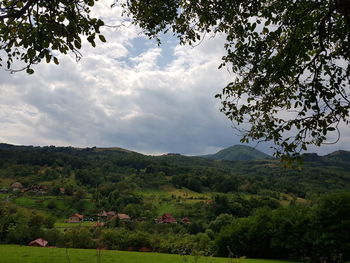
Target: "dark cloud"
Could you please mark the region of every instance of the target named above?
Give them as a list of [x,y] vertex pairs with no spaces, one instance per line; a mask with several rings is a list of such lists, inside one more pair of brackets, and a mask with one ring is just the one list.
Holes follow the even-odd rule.
[[[239,143],[240,136],[236,136],[229,120],[219,112],[219,101],[213,97],[231,80],[232,76],[225,70],[217,70],[223,53],[223,38],[219,36],[215,39],[206,40],[196,48],[175,46],[170,38],[162,49],[154,44],[144,43],[145,39],[138,35],[137,29],[129,27],[116,31],[104,32],[109,42],[94,49],[85,45],[83,50],[84,58],[78,63],[70,56],[60,56],[61,62],[59,66],[43,64],[36,67],[36,72],[32,77],[23,73],[11,74],[0,70],[0,140],[9,143],[35,145],[68,145],[84,147],[99,146],[117,146],[146,153],[176,152],[186,154],[202,154],[215,152],[221,148]],[[261,144],[257,148],[271,153],[268,145]],[[343,143],[349,141],[349,135],[345,127]],[[143,47],[137,52],[138,45]],[[318,153],[324,151],[317,148]]]

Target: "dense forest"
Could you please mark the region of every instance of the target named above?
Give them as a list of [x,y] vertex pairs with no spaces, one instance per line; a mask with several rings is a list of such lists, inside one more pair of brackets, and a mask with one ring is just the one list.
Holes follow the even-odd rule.
[[[167,154],[160,156],[149,156],[119,148],[92,148],[15,146],[7,144],[0,144],[0,242],[24,244],[39,237],[44,238],[53,246],[90,248],[99,247],[110,249],[133,250],[147,250],[183,254],[195,254],[242,257],[280,258],[319,262],[337,262],[350,260],[350,156],[350,152],[340,151],[324,156],[309,154],[302,156],[302,162],[295,168],[285,168],[279,161],[272,158],[244,161],[228,161],[184,156],[177,154]],[[68,218],[75,214],[84,216],[80,223],[66,223]],[[101,215],[109,211],[112,217]],[[128,215],[123,217],[114,215]]]

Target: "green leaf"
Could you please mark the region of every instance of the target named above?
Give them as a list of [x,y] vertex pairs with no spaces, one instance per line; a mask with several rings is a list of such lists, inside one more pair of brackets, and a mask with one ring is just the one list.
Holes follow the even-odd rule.
[[77,39],[76,41],[75,39],[74,44],[77,49],[81,49],[81,44]]
[[27,54],[30,59],[33,59],[35,57],[36,53],[36,51],[35,50],[31,48],[32,49],[28,49]]
[[99,35],[99,39],[103,42],[106,42],[106,40],[104,36],[103,35]]
[[52,56],[51,56],[49,52],[48,51],[45,55],[46,61],[48,63],[50,63],[51,59]]
[[30,68],[27,68],[26,71],[28,74],[33,74],[34,72],[34,70]]
[[53,60],[56,65],[60,64],[59,63],[58,59],[55,57],[53,57]]

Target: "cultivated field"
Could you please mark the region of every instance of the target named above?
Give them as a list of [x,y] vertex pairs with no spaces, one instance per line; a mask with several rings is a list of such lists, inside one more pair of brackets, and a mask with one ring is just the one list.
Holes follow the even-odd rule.
[[253,259],[247,259],[241,260],[222,258],[215,258],[201,257],[197,258],[188,256],[173,255],[169,254],[151,253],[132,252],[104,250],[100,251],[89,249],[75,249],[53,248],[43,248],[23,246],[13,245],[0,245],[0,263],[159,263],[229,263],[292,263],[289,261],[267,260]]

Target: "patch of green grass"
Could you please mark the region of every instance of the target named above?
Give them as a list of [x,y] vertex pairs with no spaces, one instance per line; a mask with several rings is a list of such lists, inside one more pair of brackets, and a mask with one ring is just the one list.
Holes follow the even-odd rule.
[[180,197],[183,199],[194,199],[205,200],[210,199],[213,193],[210,192],[206,193],[198,193],[190,190],[186,188],[183,188],[179,189],[171,186],[167,186],[163,188],[166,191],[172,196]]
[[8,198],[9,196],[9,194],[1,193],[0,194],[0,200],[4,200]]
[[[13,245],[0,245],[0,262],[3,263],[79,263],[94,263],[98,262],[109,263],[196,263],[235,263],[236,261],[225,258],[201,257],[196,261],[194,257],[168,254],[134,252],[118,251],[106,250],[100,251],[92,249],[76,249],[54,248],[43,248],[23,246]],[[241,263],[292,263],[289,261],[250,259],[243,259]]]
[[66,228],[83,227],[88,227],[92,226],[92,225],[97,222],[88,222],[72,223],[60,222],[56,222],[54,226],[56,228]]
[[160,198],[169,197],[169,193],[163,190],[159,189],[145,189],[147,190],[142,190],[137,193],[147,198],[148,197],[158,197]]
[[166,213],[170,213],[174,215],[176,215],[178,210],[177,206],[175,204],[168,202],[162,202],[157,205],[157,212],[158,216],[160,216]]
[[10,188],[10,185],[15,182],[15,179],[13,178],[8,178],[4,175],[5,176],[1,176],[0,179],[0,188],[4,188],[10,189],[10,192],[11,191],[13,190],[11,189]]
[[35,200],[31,198],[25,197],[19,197],[14,199],[14,203],[20,206],[26,207],[29,208],[42,208],[43,206],[43,205],[39,200]]

